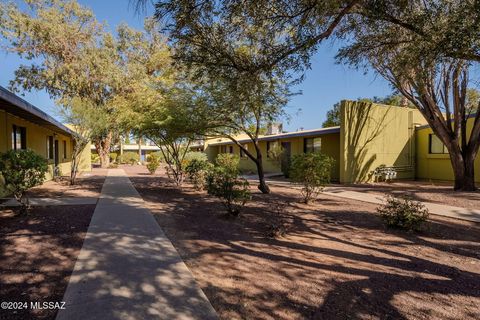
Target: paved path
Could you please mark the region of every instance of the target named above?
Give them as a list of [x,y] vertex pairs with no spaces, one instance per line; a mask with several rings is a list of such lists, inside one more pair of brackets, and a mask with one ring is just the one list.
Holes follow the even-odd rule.
[[[480,222],[480,209],[471,209],[427,202],[422,202],[430,212],[432,214],[454,218],[475,222]],[[385,197],[381,195],[369,193],[346,190],[341,187],[326,187],[323,193],[334,196],[377,204],[384,203]],[[297,188],[298,187],[286,181],[271,181],[273,180],[267,182],[273,185],[277,184],[278,185]]]
[[56,319],[100,319],[104,320],[113,319],[218,319],[215,312],[205,295],[199,288],[190,272],[171,243],[162,231],[149,211],[145,209],[144,202],[122,169],[110,169],[92,219],[82,248],[63,299],[66,303],[66,310],[60,310]]
[[[63,205],[93,205],[97,203],[98,198],[90,197],[65,197],[61,198],[29,198],[30,205],[37,206],[42,206]],[[0,205],[1,206],[13,207],[21,205],[16,199],[9,199],[9,200]]]

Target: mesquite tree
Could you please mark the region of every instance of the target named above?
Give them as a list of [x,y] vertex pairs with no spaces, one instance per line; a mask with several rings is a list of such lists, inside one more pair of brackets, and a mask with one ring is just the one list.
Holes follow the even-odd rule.
[[[470,30],[462,34],[459,30],[472,25],[471,11],[463,12],[468,6],[469,1],[461,2],[450,1],[443,6],[430,2],[412,1],[407,4],[390,3],[384,7],[366,6],[362,13],[348,17],[341,34],[354,40],[341,49],[338,55],[339,60],[358,66],[371,67],[391,83],[393,87],[404,95],[423,115],[435,134],[443,143],[449,152],[455,180],[454,189],[468,191],[475,190],[474,162],[480,146],[480,113],[476,112],[479,102],[468,90],[470,79],[469,70],[477,63],[473,53],[477,51],[478,37],[474,38]],[[451,46],[456,44],[449,40],[453,34],[461,46],[470,44],[470,48],[464,47],[461,53]],[[467,131],[467,122],[470,117],[473,124],[471,130]]]
[[12,3],[0,4],[0,34],[6,41],[4,47],[8,52],[15,53],[31,63],[19,66],[15,72],[15,78],[11,82],[12,91],[37,89],[46,91],[58,104],[68,108],[72,98],[79,98],[95,106],[99,112],[110,114],[110,121],[102,132],[98,132],[92,137],[101,161],[102,167],[108,167],[110,147],[113,141],[116,116],[111,101],[116,89],[120,88],[123,84],[119,76],[118,57],[115,39],[105,30],[105,26],[97,21],[92,11],[80,5],[75,1],[47,0],[25,0],[27,6],[21,7]]

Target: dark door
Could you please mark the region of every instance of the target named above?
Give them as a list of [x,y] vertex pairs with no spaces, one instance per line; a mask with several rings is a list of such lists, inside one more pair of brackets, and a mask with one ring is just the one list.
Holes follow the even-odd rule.
[[283,152],[282,151],[281,164],[281,169],[287,179],[289,176],[289,172],[291,157],[291,143],[289,142],[282,142],[281,145]]
[[55,167],[58,166],[59,162],[59,145],[58,140],[55,140],[54,145],[54,163]]

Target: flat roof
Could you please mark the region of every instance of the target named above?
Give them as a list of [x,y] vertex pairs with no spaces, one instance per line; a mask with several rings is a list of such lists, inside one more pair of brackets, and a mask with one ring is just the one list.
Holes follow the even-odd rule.
[[[285,133],[278,134],[266,135],[259,137],[258,141],[274,141],[279,139],[283,139],[299,137],[305,137],[316,136],[334,133],[340,133],[340,126],[336,126],[334,127],[322,128],[309,130],[305,130]],[[223,141],[221,142],[214,142],[208,144],[213,145],[234,144],[232,141]],[[251,139],[242,139],[237,142],[242,143],[251,142]]]
[[43,111],[23,99],[1,86],[0,87],[0,110],[3,110],[8,113],[31,122],[49,129],[53,131],[68,135],[74,135],[73,131]]
[[[424,124],[426,125],[419,125],[415,127],[415,130],[421,130],[423,129],[430,128],[430,125],[428,124]],[[476,112],[472,114],[471,114],[466,118],[468,119],[475,118],[477,114],[477,112]],[[453,123],[453,118],[452,121]]]

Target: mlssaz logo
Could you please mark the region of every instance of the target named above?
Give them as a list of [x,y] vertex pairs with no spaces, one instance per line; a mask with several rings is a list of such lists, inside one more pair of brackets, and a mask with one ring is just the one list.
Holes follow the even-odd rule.
[[65,308],[65,302],[31,302],[30,310],[31,309],[40,309],[55,310],[53,309],[64,310]]

